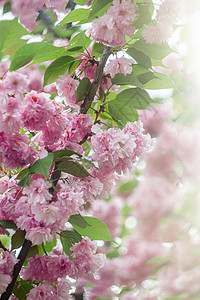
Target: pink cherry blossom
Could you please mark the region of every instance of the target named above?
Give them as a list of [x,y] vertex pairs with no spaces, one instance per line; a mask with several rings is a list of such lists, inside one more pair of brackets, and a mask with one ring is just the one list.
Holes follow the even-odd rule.
[[27,300],[32,300],[36,299],[41,300],[54,300],[55,298],[56,291],[54,287],[51,285],[45,284],[41,284],[41,283],[37,286],[36,286],[32,289],[30,291],[27,295]]
[[130,74],[132,71],[132,67],[131,67],[134,61],[132,59],[128,59],[124,57],[120,57],[122,58],[117,58],[109,61],[109,62],[106,66],[104,72],[105,70],[105,74],[110,74],[111,78],[115,78],[114,77],[117,73],[121,73],[125,75]]
[[62,97],[63,97],[64,100],[66,104],[72,107],[76,108],[80,106],[80,102],[79,104],[76,104],[76,97],[77,97],[75,92],[79,85],[79,81],[74,79],[69,75],[66,73],[65,75],[61,76],[60,77],[56,82],[56,86],[58,91],[58,95]]
[[169,38],[172,33],[172,29],[171,26],[166,25],[162,23],[159,23],[155,26],[145,26],[145,28],[141,33],[147,43],[152,44],[160,45],[166,42]]
[[25,96],[24,101],[25,105],[21,114],[21,118],[24,123],[25,128],[29,130],[41,130],[45,124],[53,115],[55,111],[55,108],[50,98],[50,95],[45,93],[38,93],[34,91],[32,91]]

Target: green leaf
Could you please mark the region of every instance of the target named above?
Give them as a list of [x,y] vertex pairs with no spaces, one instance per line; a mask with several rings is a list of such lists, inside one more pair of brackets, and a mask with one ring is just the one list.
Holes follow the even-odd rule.
[[19,180],[23,178],[28,172],[29,174],[29,167],[24,169],[17,175],[16,179]]
[[82,53],[82,51],[85,47],[85,49],[88,48],[88,47],[91,43],[92,42],[90,38],[86,36],[84,31],[83,31],[79,33],[74,36],[69,43],[68,48],[67,46],[67,51],[72,51],[70,50],[74,48],[75,47],[82,47],[79,52]]
[[3,220],[5,219],[1,220],[0,221],[0,227],[4,229],[4,230],[7,229],[11,229],[16,230],[17,228],[16,224],[11,221],[7,220]]
[[169,77],[164,74],[154,72],[155,75],[156,73],[156,78],[149,81],[144,85],[145,89],[169,89],[174,88],[174,84],[170,77]]
[[80,5],[84,5],[88,3],[88,0],[74,0],[74,2]]
[[17,185],[23,187],[27,185],[28,186],[30,186],[30,180],[32,176],[33,174],[34,176],[34,172],[30,172],[24,176],[23,179],[20,180]]
[[146,72],[146,73],[138,75],[138,77],[139,81],[143,84],[145,84],[150,81],[157,78],[159,78],[154,75],[155,73],[153,72]]
[[135,59],[137,63],[142,65],[148,68],[151,68],[151,61],[150,57],[143,53],[143,52],[136,49],[133,46],[128,48],[127,53],[128,54]]
[[56,161],[62,159],[64,157],[70,157],[72,155],[78,155],[76,156],[81,157],[81,155],[71,150],[64,149],[62,150],[58,150],[54,152],[53,153],[53,161]]
[[[56,246],[57,240],[56,236],[54,236],[53,240],[45,243],[44,246],[44,247],[46,251],[47,252],[51,252],[54,247]],[[40,245],[38,247],[39,249],[39,253],[43,255],[45,254],[43,249],[42,245]]]
[[139,28],[143,27],[144,24],[147,24],[151,22],[151,17],[150,8],[152,8],[153,4],[151,3],[141,3],[143,4],[139,4],[138,7],[137,13],[139,16],[133,24],[134,27]]
[[78,103],[83,100],[85,99],[85,97],[87,94],[91,86],[91,84],[90,80],[86,77],[81,80],[79,85],[76,91],[77,99],[76,98],[76,103]]
[[49,170],[51,166],[53,161],[54,155],[51,151],[46,157],[38,160],[30,167],[29,168],[30,172],[33,173],[31,172],[45,176],[48,180],[49,176]]
[[23,244],[25,237],[25,233],[24,229],[23,231],[19,229],[14,233],[16,234],[12,235],[11,242],[11,250],[17,249],[21,247]]
[[29,62],[33,60],[33,62],[31,65],[38,63],[55,59],[61,56],[61,54],[65,51],[65,47],[56,47],[49,43],[43,42],[33,42],[35,43],[30,43],[23,46],[16,51],[12,58],[10,67],[10,71],[14,71],[29,63]]
[[113,0],[94,0],[91,8],[93,9],[91,11],[88,18],[88,22],[89,22],[95,18],[104,15],[104,14],[111,5]]
[[96,218],[90,217],[83,217],[87,223],[88,225],[85,227],[80,227],[77,225],[73,225],[74,229],[81,235],[83,236],[87,236],[92,240],[115,241],[111,238],[111,237],[108,229],[105,223],[100,220]]
[[44,83],[43,85],[45,86],[49,84],[54,82],[59,76],[60,75],[64,75],[70,66],[70,64],[76,60],[71,56],[65,55],[67,56],[64,56],[60,57],[50,64],[46,70],[45,74],[44,75]]
[[74,225],[79,227],[84,228],[87,226],[88,226],[88,224],[84,218],[85,217],[83,217],[79,214],[75,215],[72,215],[69,219],[68,221],[73,227]]
[[30,291],[33,287],[31,283],[28,282],[21,279],[19,280],[21,281],[17,281],[13,289],[13,292],[16,297],[21,300],[26,300],[27,297],[26,296]]
[[142,85],[141,83],[138,79],[134,73],[125,75],[120,73],[121,74],[116,74],[114,78],[112,79],[111,80],[113,84],[122,85],[134,85],[132,86],[142,87]]
[[72,10],[58,25],[59,26],[64,26],[69,23],[74,22],[76,22],[82,20],[86,18],[88,18],[88,17],[90,13],[90,9],[79,8],[79,9]]
[[36,254],[39,254],[39,249],[37,245],[33,245],[33,247],[32,245],[27,255],[26,259],[26,263],[27,263],[27,259],[30,257],[35,257]]
[[77,162],[66,160],[61,162],[58,165],[58,169],[63,172],[67,173],[80,178],[84,178],[88,176],[91,176],[85,168]]
[[108,109],[114,121],[116,121],[119,125],[120,123],[124,125],[128,122],[128,121],[133,122],[138,120],[138,114],[137,110],[132,107],[126,106],[127,105],[123,105],[118,101],[113,101],[108,104]]
[[132,88],[124,90],[117,95],[115,102],[118,102],[118,107],[119,109],[123,109],[124,105],[126,107],[137,109],[143,109],[147,108],[152,101],[151,97],[149,95],[145,90],[138,88]]
[[11,2],[9,1],[5,3],[3,7],[3,14],[4,14],[10,11],[11,9]]
[[[71,63],[68,71],[68,74],[72,74],[77,68],[82,61],[82,60],[79,59],[79,60],[76,59],[75,61]],[[78,48],[77,46],[76,48]]]
[[18,19],[16,18],[12,20],[0,21],[0,51],[4,49],[8,49],[11,45],[14,50],[16,45],[17,48],[21,37],[24,35],[28,34],[28,32],[22,25],[18,23]]
[[120,185],[118,189],[118,191],[122,193],[126,192],[130,192],[136,187],[138,183],[137,180],[131,180],[133,181],[129,181]]
[[133,44],[134,48],[140,51],[141,51],[148,56],[157,60],[165,58],[168,54],[172,53],[174,51],[167,45],[169,44],[158,45],[150,44],[145,42],[145,40],[138,40]]
[[101,56],[103,52],[104,48],[104,45],[101,43],[99,43],[95,42],[92,48],[92,54],[97,58]]
[[82,238],[80,234],[77,233],[72,231],[66,231],[68,230],[60,232],[60,238],[63,248],[64,252],[71,258],[71,254],[73,253],[70,249],[73,244],[81,242]]

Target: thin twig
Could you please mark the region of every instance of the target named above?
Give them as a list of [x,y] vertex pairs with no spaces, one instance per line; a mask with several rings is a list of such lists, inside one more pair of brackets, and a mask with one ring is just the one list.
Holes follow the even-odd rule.
[[18,256],[18,262],[14,267],[13,274],[13,278],[11,282],[8,286],[5,292],[2,294],[0,299],[3,300],[8,300],[10,296],[11,295],[15,284],[18,276],[22,267],[24,263],[28,253],[30,249],[32,244],[31,241],[25,239],[24,243],[23,244],[22,248]]
[[82,105],[81,104],[80,113],[85,114],[86,114],[91,105],[93,101],[100,83],[103,76],[103,70],[105,66],[107,60],[111,53],[111,49],[109,46],[105,46],[100,60],[97,68],[94,80],[90,87],[88,92]]

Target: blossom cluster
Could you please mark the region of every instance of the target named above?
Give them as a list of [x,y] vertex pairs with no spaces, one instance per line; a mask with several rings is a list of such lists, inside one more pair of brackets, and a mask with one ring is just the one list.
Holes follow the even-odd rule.
[[137,6],[135,2],[131,0],[114,0],[113,4],[107,11],[103,16],[98,18],[93,21],[90,27],[87,31],[87,34],[91,36],[93,40],[115,47],[123,45],[126,41],[125,38],[125,34],[132,38],[136,29],[131,24],[136,20],[137,16]]

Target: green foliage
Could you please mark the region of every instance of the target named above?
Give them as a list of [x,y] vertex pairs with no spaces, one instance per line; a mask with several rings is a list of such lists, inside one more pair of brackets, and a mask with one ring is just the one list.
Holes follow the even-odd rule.
[[130,192],[136,187],[138,183],[137,180],[131,180],[133,181],[129,181],[124,183],[119,186],[118,191],[121,193],[125,193]]
[[115,102],[112,103],[116,104],[114,103],[120,103],[122,107],[124,106],[136,109],[144,109],[148,107],[152,101],[151,97],[149,95],[145,90],[138,88],[132,88],[124,90],[117,95]]
[[88,22],[92,21],[94,18],[99,17],[103,15],[104,15],[107,10],[111,5],[113,1],[114,0],[93,0],[92,7],[90,8],[92,8],[88,18]]
[[79,214],[75,215],[73,215],[69,218],[68,222],[73,226],[77,226],[83,228],[87,227],[88,225],[88,224],[84,218],[85,217],[83,217]]
[[133,26],[137,28],[141,28],[144,24],[147,24],[151,22],[152,10],[153,6],[152,2],[150,3],[142,3],[137,6],[139,6],[137,12],[137,13],[139,16],[133,24]]
[[9,52],[7,49],[7,54],[11,54],[11,55],[15,52],[17,48],[26,43],[26,41],[20,39],[22,36],[28,34],[28,32],[22,25],[18,23],[18,18],[16,18],[12,20],[0,21],[0,51],[4,50],[9,48]]
[[33,42],[35,43],[30,43],[23,46],[18,49],[15,53],[12,58],[10,67],[10,71],[14,71],[24,66],[33,60],[33,63],[30,65],[34,64],[52,60],[57,58],[61,56],[61,54],[65,51],[65,47],[56,47],[49,43],[43,42]]
[[82,20],[86,18],[88,18],[88,17],[90,13],[90,9],[78,8],[80,9],[73,10],[57,25],[60,26],[64,26],[71,22],[76,22]]
[[49,178],[49,170],[52,164],[54,156],[53,152],[50,152],[45,158],[37,160],[32,166],[22,170],[18,175],[16,179],[22,179],[18,182],[18,186],[22,186],[23,187],[27,185],[30,186],[30,178],[31,178],[33,174],[39,174],[45,176],[48,180]]
[[77,98],[76,103],[77,103],[85,99],[85,95],[86,96],[88,92],[90,87],[91,87],[91,83],[89,79],[86,77],[81,80],[79,85],[76,91]]
[[90,38],[86,36],[84,31],[77,33],[71,40],[69,43],[68,48],[67,46],[67,50],[71,55],[71,51],[74,52],[74,50],[73,50],[75,47],[79,49],[76,53],[81,53],[86,49],[88,48],[91,43],[92,42]]
[[151,61],[150,57],[145,54],[141,51],[137,50],[134,46],[132,46],[127,49],[127,54],[128,54],[135,59],[137,63],[142,65],[147,68],[151,68]]
[[73,224],[74,229],[81,235],[83,236],[87,236],[92,240],[96,240],[111,241],[115,242],[114,241],[111,237],[108,229],[105,223],[100,220],[96,218],[90,217],[83,217],[86,222],[87,222],[87,226],[85,227],[80,227],[79,225],[75,224]]
[[147,89],[169,89],[174,88],[175,85],[170,77],[164,74],[154,72],[154,75],[157,75],[149,81],[143,86]]
[[17,249],[21,247],[23,244],[25,237],[25,231],[23,230],[18,229],[15,233],[16,234],[12,235],[11,242],[11,250]]
[[88,0],[74,0],[74,2],[80,5],[84,5],[89,2],[88,1]]
[[81,157],[81,155],[71,150],[63,149],[65,150],[58,150],[54,152],[53,153],[53,160],[54,162],[59,160],[63,158],[70,157],[72,155],[78,155],[76,156]]
[[81,242],[82,238],[81,235],[75,232],[66,230],[67,231],[61,231],[59,235],[60,235],[60,239],[63,247],[64,252],[68,255],[71,260],[71,254],[73,253],[70,249],[73,244]]
[[[57,240],[56,236],[54,236],[53,240],[45,243],[42,247],[42,245],[38,246],[39,252],[39,253],[43,255],[45,254],[44,250],[45,249],[46,252],[51,252],[54,247],[56,246]],[[44,247],[44,249],[42,248]]]
[[49,84],[54,82],[57,78],[58,80],[59,75],[63,75],[66,73],[70,66],[75,60],[72,56],[66,55],[67,56],[62,56],[57,59],[50,64],[47,68],[44,77],[44,83],[43,85],[45,86]]
[[11,229],[16,230],[17,228],[16,224],[11,221],[7,220],[0,220],[0,227],[4,229],[4,230],[9,229]]
[[129,85],[134,86],[141,87],[143,86],[134,73],[134,72],[125,76],[125,75],[121,73],[116,74],[114,78],[111,80],[113,84],[122,85]]
[[66,159],[62,161],[58,164],[58,170],[59,170],[63,172],[67,173],[80,178],[84,178],[88,176],[91,176],[85,168],[77,162],[73,161],[70,161]]
[[164,58],[168,55],[173,52],[171,48],[166,44],[158,45],[146,43],[145,40],[138,40],[133,44],[134,46],[134,48],[142,52],[148,56],[157,60],[160,60]]
[[138,115],[137,110],[130,106],[127,106],[122,104],[118,101],[113,101],[108,104],[108,109],[110,114],[114,121],[115,121],[120,125],[125,125],[128,121],[133,122],[138,120]]
[[31,283],[28,282],[21,279],[20,280],[19,282],[18,280],[14,287],[13,292],[16,297],[21,300],[26,300],[26,296],[30,291],[33,287]]
[[31,172],[45,176],[48,180],[49,176],[49,170],[52,164],[54,155],[51,151],[47,156],[43,158],[38,160],[29,168],[30,172]]

